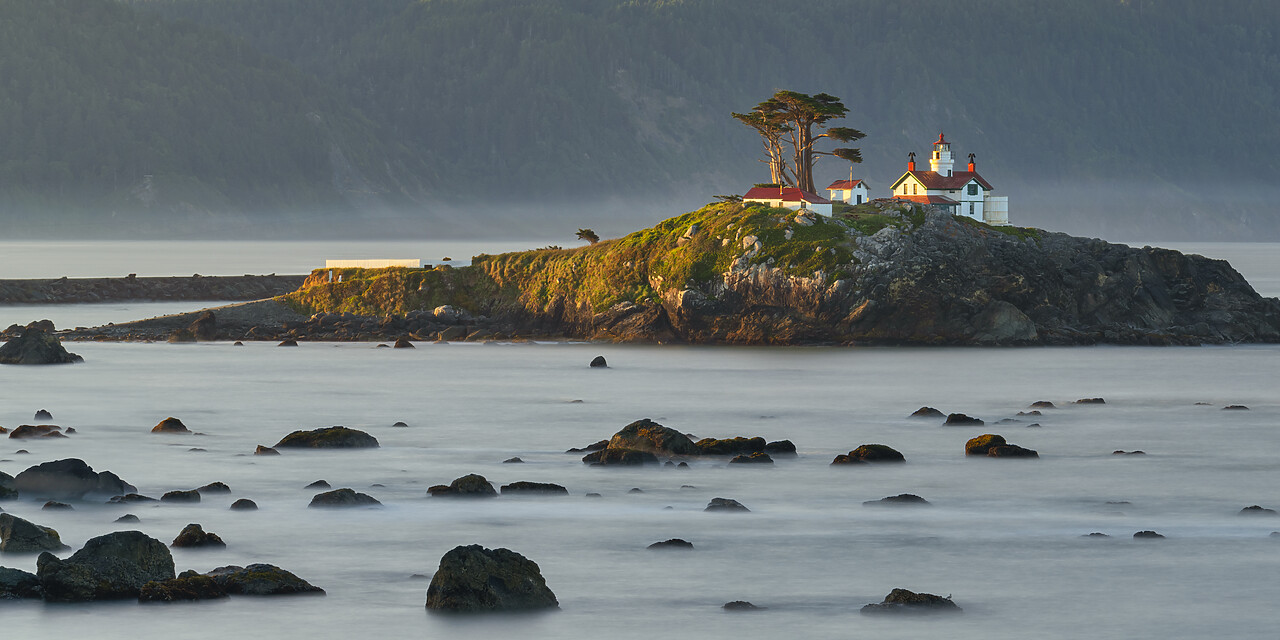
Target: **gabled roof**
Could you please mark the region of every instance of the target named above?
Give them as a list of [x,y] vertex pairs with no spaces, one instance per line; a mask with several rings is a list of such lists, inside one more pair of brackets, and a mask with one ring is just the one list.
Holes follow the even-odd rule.
[[863,184],[863,180],[859,179],[857,180],[839,180],[834,182],[825,189],[829,190],[846,190],[855,188]]
[[895,196],[894,199],[909,201],[922,204],[944,205],[951,206],[957,205],[960,203],[946,196],[930,195],[923,196]]
[[784,187],[780,189],[776,187],[753,187],[743,196],[743,200],[755,200],[766,201],[779,200],[783,202],[805,202],[811,204],[833,204],[830,200],[795,187]]
[[908,171],[891,185],[890,189],[895,188],[909,176],[913,177],[927,189],[948,190],[957,190],[965,186],[971,181],[976,181],[986,190],[993,190],[992,186],[976,172],[961,171],[953,172],[951,176],[945,176],[933,171]]

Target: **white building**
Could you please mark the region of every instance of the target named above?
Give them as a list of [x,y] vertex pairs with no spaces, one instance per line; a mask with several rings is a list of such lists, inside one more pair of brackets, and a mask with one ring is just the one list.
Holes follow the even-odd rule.
[[870,201],[869,189],[865,181],[860,179],[837,180],[827,187],[830,200],[841,202],[851,205],[858,205]]
[[950,208],[953,214],[964,216],[998,226],[1008,225],[1008,198],[994,196],[992,185],[975,171],[974,154],[970,154],[966,171],[953,171],[953,158],[950,144],[941,133],[930,158],[930,171],[916,171],[915,153],[910,153],[907,171],[891,187],[894,198],[936,205]]
[[325,268],[329,269],[338,268],[353,268],[376,269],[395,267],[422,268],[423,264],[422,259],[373,259],[341,260],[327,259]]
[[795,187],[753,187],[743,197],[743,202],[760,202],[772,207],[783,207],[791,209],[806,209],[818,214],[830,217],[832,213],[832,202],[825,198]]

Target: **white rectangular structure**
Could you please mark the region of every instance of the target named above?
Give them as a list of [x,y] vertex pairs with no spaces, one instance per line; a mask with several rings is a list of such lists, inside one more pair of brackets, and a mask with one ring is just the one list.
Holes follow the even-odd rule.
[[422,268],[424,262],[420,259],[374,259],[352,260],[338,260],[328,259],[326,261],[325,268],[357,268],[374,269],[394,267]]

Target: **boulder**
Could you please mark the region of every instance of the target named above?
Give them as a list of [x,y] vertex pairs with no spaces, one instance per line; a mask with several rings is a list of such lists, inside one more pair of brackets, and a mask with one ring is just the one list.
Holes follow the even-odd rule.
[[192,433],[179,419],[171,416],[163,420],[151,429],[151,433],[182,434],[188,434]]
[[8,340],[0,349],[0,364],[61,364],[82,362],[83,358],[75,354],[67,352],[53,332],[52,324],[31,323],[24,328],[18,337]]
[[598,451],[604,449],[608,446],[609,442],[608,440],[602,440],[581,448],[570,448],[564,453],[581,453]]
[[1105,399],[1098,397],[1096,398],[1084,398],[1076,400],[1073,404],[1105,404]]
[[647,464],[656,464],[660,461],[654,454],[646,451],[641,451],[607,448],[587,454],[582,458],[582,462],[596,466],[635,466]]
[[946,414],[932,407],[922,406],[910,415],[909,417],[916,418],[944,418]]
[[513,457],[502,461],[505,464],[512,464],[525,463],[522,459],[518,457]]
[[862,502],[866,506],[890,506],[911,505],[928,506],[932,504],[918,495],[905,493],[894,496],[890,496],[877,500]]
[[219,481],[207,484],[196,489],[200,494],[226,494],[231,492],[230,487],[224,483]]
[[552,591],[548,588],[537,564],[520,554],[505,548],[489,549],[476,545],[456,547],[444,555],[427,591],[426,608],[433,611],[468,613],[546,609],[558,607],[558,602]]
[[187,327],[187,331],[197,340],[202,341],[211,341],[216,339],[217,335],[217,323],[215,315],[212,310],[205,310]]
[[774,464],[773,460],[767,453],[761,452],[755,452],[755,453],[739,455],[728,461],[732,464]]
[[201,501],[201,495],[199,491],[195,490],[175,490],[164,493],[161,498],[161,502],[190,503],[197,503]]
[[50,412],[44,409],[40,409],[35,412],[33,420],[39,422],[43,422],[52,420],[53,418]]
[[499,495],[488,480],[479,474],[470,474],[457,478],[448,485],[437,485],[429,488],[428,493],[434,497],[488,498]]
[[37,572],[46,602],[78,602],[138,597],[142,586],[148,582],[169,580],[175,577],[172,555],[162,542],[137,531],[126,531],[112,533],[90,539],[85,546],[66,560],[61,560],[49,552],[42,553],[37,560]]
[[705,512],[749,512],[750,510],[742,504],[735,500],[717,497],[712,499],[704,510]]
[[13,480],[12,487],[27,498],[60,499],[80,499],[88,495],[94,495],[106,497],[137,492],[136,488],[109,471],[96,472],[82,460],[73,458],[47,462],[30,467],[17,475]]
[[651,544],[646,548],[653,550],[693,550],[695,545],[682,539],[673,538],[664,541],[656,542]]
[[589,366],[593,368],[606,368],[608,367],[606,359],[601,355],[599,355],[594,358],[590,362]]
[[42,505],[42,510],[75,510],[72,505],[65,503],[51,500]]
[[141,602],[172,602],[205,600],[225,598],[229,595],[223,586],[219,584],[213,577],[197,574],[193,571],[185,571],[179,576],[169,580],[148,582],[141,588],[138,599]]
[[294,339],[286,339],[277,344],[278,347],[299,347],[298,342]]
[[1223,410],[1233,410],[1238,411],[1245,410],[1249,410],[1248,406],[1240,405],[1229,405],[1223,407]]
[[724,439],[705,438],[694,443],[702,455],[740,455],[758,452],[764,452],[767,444],[763,437],[739,437]]
[[953,602],[950,597],[944,597],[926,593],[917,593],[905,589],[895,588],[884,599],[881,603],[869,604],[861,608],[860,612],[864,614],[940,614],[961,613],[962,609]]
[[1239,515],[1258,515],[1273,516],[1277,515],[1277,511],[1273,509],[1263,507],[1259,505],[1254,505],[1243,508],[1239,513]]
[[789,456],[794,456],[797,452],[796,446],[789,440],[780,440],[766,443],[765,452],[776,456],[780,455]]
[[904,456],[896,450],[888,446],[879,444],[864,444],[846,454],[837,455],[831,465],[854,464],[869,462],[905,462]]
[[749,611],[757,611],[767,609],[767,607],[761,607],[753,604],[747,601],[732,601],[722,605],[722,609],[726,611],[736,612]]
[[41,598],[41,591],[38,576],[14,568],[0,567],[0,601],[10,599]]
[[279,451],[273,448],[262,445],[257,445],[253,455],[265,456],[269,456],[280,455]]
[[170,546],[181,548],[226,548],[226,543],[216,534],[204,531],[201,525],[193,523],[183,528]]
[[10,432],[8,437],[12,439],[56,438],[64,438],[67,436],[61,432],[61,427],[54,425],[20,425]]
[[1148,530],[1136,532],[1134,533],[1132,538],[1139,539],[1162,539],[1166,537],[1154,531]]
[[288,571],[274,565],[262,563],[256,563],[242,567],[233,565],[217,568],[204,574],[212,579],[229,594],[243,595],[325,594],[324,590],[311,584],[307,581]]
[[375,448],[379,446],[377,439],[365,432],[340,426],[335,426],[307,431],[300,430],[290,433],[274,446],[278,448]]
[[259,508],[254,501],[246,498],[241,498],[232,503],[229,508],[232,510],[256,510]]
[[304,488],[309,489],[327,489],[331,488],[331,484],[322,479],[313,482],[305,486]]
[[61,542],[58,532],[51,528],[35,524],[7,513],[0,513],[0,552],[9,553],[32,553],[48,551],[60,551],[70,548]]
[[408,424],[402,421],[397,421],[391,425],[392,427],[401,428],[405,428],[409,426]]
[[986,454],[989,457],[998,457],[1013,458],[1017,457],[1032,458],[1038,458],[1038,452],[1033,450],[1010,444],[1004,445],[997,445],[989,447]]
[[966,456],[985,456],[990,448],[996,446],[1003,446],[1007,444],[1005,440],[1002,436],[994,434],[985,434],[966,441],[965,452]]
[[339,507],[377,506],[382,504],[370,495],[354,491],[348,487],[323,493],[316,494],[308,505],[310,507],[321,507],[326,508]]
[[607,448],[614,449],[639,451],[668,456],[698,455],[703,452],[688,436],[674,429],[666,427],[646,418],[631,423],[612,436]]
[[551,495],[568,495],[567,489],[560,485],[552,483],[544,483],[523,481],[520,481],[509,484],[500,486],[500,493],[504,495],[511,494],[528,494]]
[[[1053,402],[1049,401],[1037,401],[1030,404],[1028,408],[1033,410],[1040,409],[1052,409],[1056,408]],[[1034,414],[1039,416],[1039,413]]]
[[136,515],[132,514],[126,514],[121,516],[114,521],[112,521],[116,523],[127,524],[137,523],[141,521]]
[[400,337],[396,339],[393,348],[400,349],[412,349],[417,348],[412,343],[407,337]]
[[980,419],[971,417],[962,413],[953,413],[948,415],[944,424],[947,426],[980,426],[986,423]]

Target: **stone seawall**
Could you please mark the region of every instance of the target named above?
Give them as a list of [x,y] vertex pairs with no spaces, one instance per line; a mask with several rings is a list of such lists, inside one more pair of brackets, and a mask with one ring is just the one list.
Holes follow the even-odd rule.
[[258,300],[282,295],[298,289],[306,279],[305,275],[271,275],[163,277],[148,277],[0,280],[0,304],[38,304],[83,303],[122,301],[156,301],[179,300],[222,301]]

